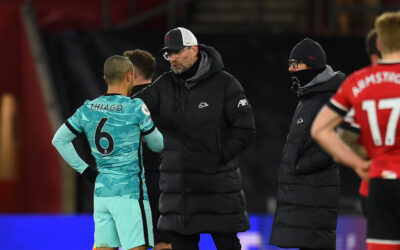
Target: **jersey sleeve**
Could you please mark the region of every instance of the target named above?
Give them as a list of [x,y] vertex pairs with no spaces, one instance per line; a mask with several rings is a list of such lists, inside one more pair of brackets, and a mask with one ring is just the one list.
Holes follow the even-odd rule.
[[145,141],[146,141],[146,145],[154,152],[161,152],[163,148],[163,138],[162,134],[158,131],[158,129],[154,127],[156,129],[153,129],[151,133],[148,133],[144,135]]
[[349,86],[351,82],[353,77],[351,75],[350,77],[346,79],[334,95],[327,104],[329,108],[338,113],[339,115],[344,116],[350,111],[351,107],[351,105],[349,97],[350,86]]
[[341,128],[345,130],[351,131],[355,133],[360,134],[360,126],[354,120],[355,113],[354,108],[351,108],[349,112],[345,115],[344,120],[339,126]]
[[151,118],[150,113],[150,112],[145,104],[141,99],[137,98],[136,98],[138,101],[139,111],[138,109],[138,113],[140,131],[145,135],[150,134],[155,128],[155,126]]
[[79,156],[76,151],[72,143],[73,139],[76,139],[76,134],[72,131],[70,129],[65,123],[56,132],[53,138],[52,143],[66,162],[76,170],[77,172],[82,173],[88,166]]
[[78,135],[83,132],[83,130],[81,124],[82,120],[83,106],[80,107],[80,108],[76,110],[76,111],[65,123],[65,124],[68,128],[72,132],[76,135]]

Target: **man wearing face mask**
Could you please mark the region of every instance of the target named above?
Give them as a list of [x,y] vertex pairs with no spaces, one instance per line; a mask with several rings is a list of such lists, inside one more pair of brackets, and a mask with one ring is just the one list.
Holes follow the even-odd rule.
[[325,53],[320,44],[307,37],[292,48],[289,60],[289,71],[292,83],[292,90],[297,93],[300,101],[296,109],[283,151],[279,171],[279,185],[277,197],[277,208],[275,212],[270,244],[286,248],[298,248],[302,250],[311,249],[320,250],[335,249],[337,217],[340,185],[338,165],[334,164],[333,159],[310,137],[310,128],[315,117],[324,104],[327,103],[345,78],[344,74],[340,72],[334,72],[330,66],[326,64],[326,58]]

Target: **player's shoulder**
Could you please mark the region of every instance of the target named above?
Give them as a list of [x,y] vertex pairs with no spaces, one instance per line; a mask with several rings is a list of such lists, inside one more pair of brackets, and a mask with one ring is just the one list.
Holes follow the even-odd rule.
[[79,110],[83,110],[90,107],[90,105],[93,100],[85,100],[82,105],[77,109]]
[[372,69],[371,66],[366,66],[368,67],[364,67],[353,72],[349,75],[348,76],[345,80],[342,85],[342,87],[348,85],[352,85],[357,84],[358,80],[363,78],[365,75],[370,74]]
[[90,99],[85,100],[82,106],[89,106],[94,103],[97,102],[98,102],[102,101],[103,95],[97,97],[96,98]]
[[84,102],[80,108],[81,109],[90,109],[90,108],[94,103],[98,103],[101,102],[103,96],[99,96],[97,97],[92,99],[88,99],[84,101]]
[[141,98],[134,96],[135,97],[131,97],[131,104],[134,106],[139,106],[143,104],[144,104],[144,102]]
[[150,113],[146,105],[143,100],[137,97],[135,97],[131,99],[132,105],[135,111],[135,112],[139,111],[145,115],[149,116],[150,114]]
[[377,71],[377,67],[373,66],[368,66],[364,67],[353,72],[350,76],[354,77],[355,79],[364,77],[364,76],[372,73]]
[[80,119],[81,115],[85,113],[86,113],[90,106],[90,100],[85,100],[83,104],[77,108],[72,116],[73,117],[78,118],[76,119]]

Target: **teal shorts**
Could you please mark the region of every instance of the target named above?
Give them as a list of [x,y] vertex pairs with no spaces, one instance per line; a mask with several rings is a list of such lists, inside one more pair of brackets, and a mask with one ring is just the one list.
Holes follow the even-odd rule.
[[154,244],[153,232],[152,226],[151,211],[149,203],[147,200],[141,200],[118,197],[94,197],[94,211],[95,233],[95,245],[98,247],[122,247],[123,250],[145,245],[150,249]]

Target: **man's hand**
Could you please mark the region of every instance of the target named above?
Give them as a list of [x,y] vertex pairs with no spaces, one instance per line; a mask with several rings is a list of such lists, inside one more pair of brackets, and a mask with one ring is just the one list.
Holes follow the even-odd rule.
[[354,170],[357,174],[362,180],[367,181],[369,180],[368,172],[371,164],[371,161],[363,161],[363,163],[362,164],[355,167]]
[[91,183],[95,183],[96,178],[99,173],[97,170],[93,170],[89,165],[82,173],[82,175],[86,177],[87,180]]

